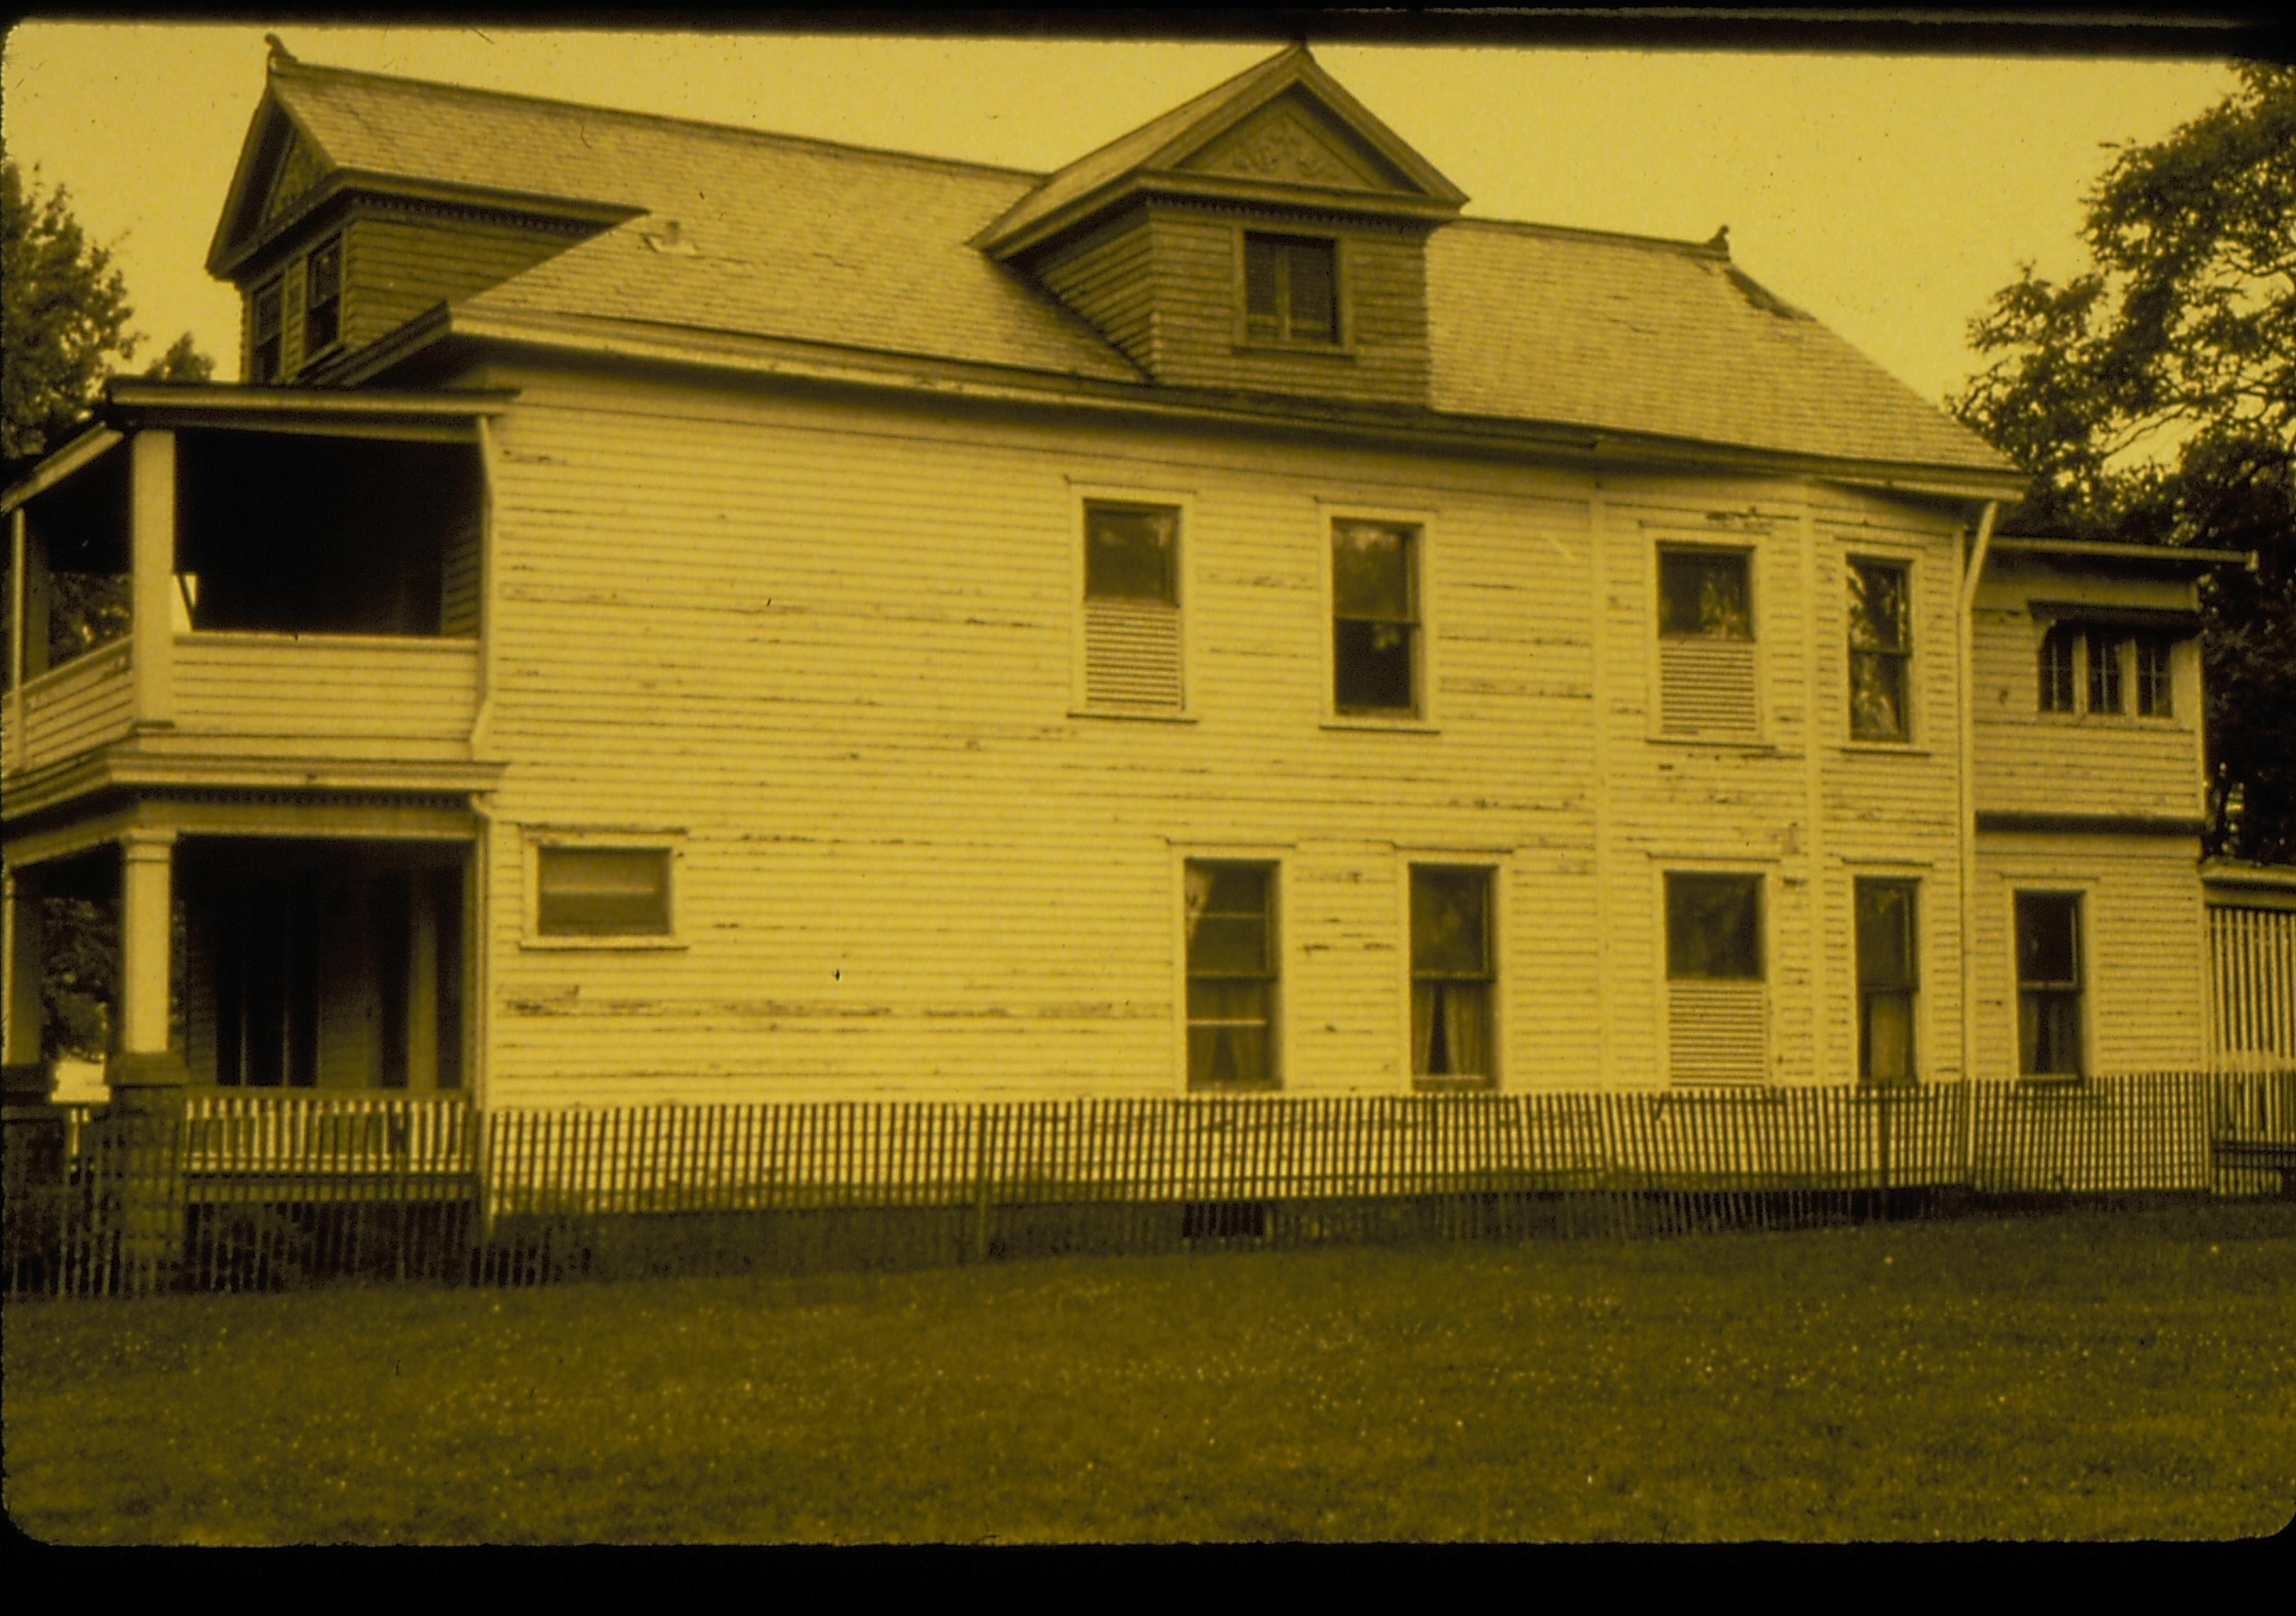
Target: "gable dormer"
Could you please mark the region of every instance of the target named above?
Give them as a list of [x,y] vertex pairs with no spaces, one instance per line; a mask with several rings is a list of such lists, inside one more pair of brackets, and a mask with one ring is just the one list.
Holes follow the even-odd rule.
[[439,304],[496,284],[643,210],[586,199],[508,193],[463,184],[399,153],[356,103],[374,81],[371,77],[302,64],[275,53],[208,256],[209,273],[234,283],[242,297],[242,376],[252,383],[324,382],[374,343]]
[[1463,205],[1465,196],[1329,77],[1303,47],[1293,47],[1050,176],[975,239],[974,245],[1036,282],[1095,326],[1160,385],[1288,394],[1370,403],[1424,405],[1429,383],[1424,248],[1430,232]]

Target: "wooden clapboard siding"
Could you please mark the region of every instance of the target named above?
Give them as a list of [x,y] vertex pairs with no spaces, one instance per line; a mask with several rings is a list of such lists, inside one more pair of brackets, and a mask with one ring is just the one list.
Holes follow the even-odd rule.
[[1136,209],[1076,240],[1060,245],[1031,267],[1031,273],[1064,304],[1090,323],[1130,359],[1145,368],[1154,364],[1155,301],[1152,238],[1145,209]]
[[1977,842],[1978,883],[1972,907],[1979,1024],[1978,1077],[2004,1078],[2018,1075],[2018,1006],[2013,947],[2013,893],[2020,890],[2073,890],[2083,893],[2087,1065],[2095,1072],[2195,1067],[2206,1057],[2208,934],[2193,839],[2136,835],[1983,833]]
[[476,704],[477,647],[468,639],[407,636],[302,636],[248,633],[178,634],[173,656],[177,719],[172,734],[145,738],[145,744],[161,751],[300,754],[451,760],[465,757]]
[[[1177,434],[1136,427],[580,379],[526,366],[482,377],[523,390],[499,434],[494,744],[507,759],[489,854],[490,1103],[1171,1093],[1179,1087],[1179,859],[1210,851],[1281,863],[1283,1070],[1291,1092],[1399,1092],[1407,1087],[1405,871],[1413,860],[1488,859],[1498,866],[1502,1084],[1513,1089],[1660,1082],[1666,1071],[1659,874],[1677,859],[1750,861],[1769,874],[1768,1075],[1808,1082],[1844,1057],[1850,977],[1840,940],[1857,839],[1938,872],[1928,915],[1954,909],[1951,734],[1918,757],[1849,761],[1814,742],[1806,617],[1806,563],[1824,547],[1808,488],[1777,482],[1591,480],[1558,469]],[[1075,484],[1184,492],[1190,503],[1189,723],[1144,724],[1070,717],[1080,606]],[[1760,747],[1677,746],[1654,740],[1652,534],[1708,531],[1757,507],[1765,719]],[[1385,733],[1329,724],[1328,520],[1332,506],[1424,521],[1430,725]],[[679,848],[676,947],[575,950],[527,946],[524,836],[554,829],[668,837]],[[1951,533],[1880,499],[1860,515],[1894,519],[1947,576]]]
[[482,519],[475,511],[448,536],[442,554],[440,633],[451,636],[476,636],[481,630]]
[[2173,715],[2168,718],[2137,718],[2133,679],[2124,693],[2128,711],[2119,716],[2040,712],[2038,658],[2046,625],[2030,616],[2029,601],[2076,599],[2098,604],[2192,610],[2194,588],[2189,579],[2103,578],[2074,572],[2039,557],[2020,555],[1992,561],[1979,591],[1974,617],[1974,742],[1980,811],[2198,817],[2205,811],[2199,642],[2184,640],[2173,647]]
[[2213,1064],[2296,1066],[2296,909],[2210,903],[2208,908],[2210,976],[2210,1057]]
[[493,286],[568,248],[578,237],[572,233],[505,219],[375,211],[370,206],[356,214],[346,227],[343,273],[342,339],[348,348],[367,345],[437,304]]
[[[1048,261],[1046,283],[1167,385],[1278,392],[1369,402],[1425,404],[1429,381],[1423,228],[1308,217],[1281,228],[1338,240],[1346,350],[1292,352],[1241,343],[1240,213],[1158,201],[1144,206],[1144,228],[1128,220],[1114,234]],[[1144,309],[1134,286],[1153,264]],[[1144,254],[1134,238],[1148,238]]]
[[129,643],[123,638],[27,680],[22,692],[23,733],[19,741],[20,768],[35,768],[92,750],[127,734],[134,723],[134,688]]

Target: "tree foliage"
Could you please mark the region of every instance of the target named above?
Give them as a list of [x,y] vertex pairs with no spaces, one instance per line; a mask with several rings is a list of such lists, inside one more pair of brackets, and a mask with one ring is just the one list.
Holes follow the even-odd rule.
[[2296,67],[2242,62],[2232,94],[2155,145],[2122,144],[2087,198],[2084,236],[2092,267],[2060,285],[2036,275],[2030,263],[1969,328],[1973,348],[1995,360],[1952,404],[1956,414],[2036,477],[2030,496],[2004,520],[2006,530],[2253,551],[2256,571],[2223,568],[2202,586],[2210,750],[2222,816],[2210,838],[2215,851],[2272,861],[2296,861]]

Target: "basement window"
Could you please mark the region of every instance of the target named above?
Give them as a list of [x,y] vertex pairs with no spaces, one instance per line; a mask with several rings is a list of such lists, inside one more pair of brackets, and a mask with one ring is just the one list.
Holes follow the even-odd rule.
[[1330,239],[1283,236],[1247,233],[1244,238],[1246,333],[1249,340],[1335,345],[1340,340],[1336,242]]

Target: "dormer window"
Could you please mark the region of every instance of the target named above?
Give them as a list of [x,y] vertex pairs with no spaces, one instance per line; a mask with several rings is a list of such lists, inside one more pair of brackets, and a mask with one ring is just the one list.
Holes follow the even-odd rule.
[[248,372],[249,381],[260,384],[277,381],[281,373],[282,283],[275,280],[254,291],[251,308],[250,353]]
[[1340,340],[1337,276],[1337,244],[1333,240],[1246,233],[1244,239],[1244,268],[1247,339],[1256,341],[1336,344]]
[[340,332],[341,275],[341,238],[338,234],[315,248],[305,261],[306,288],[303,351],[307,357],[317,354],[335,342]]

